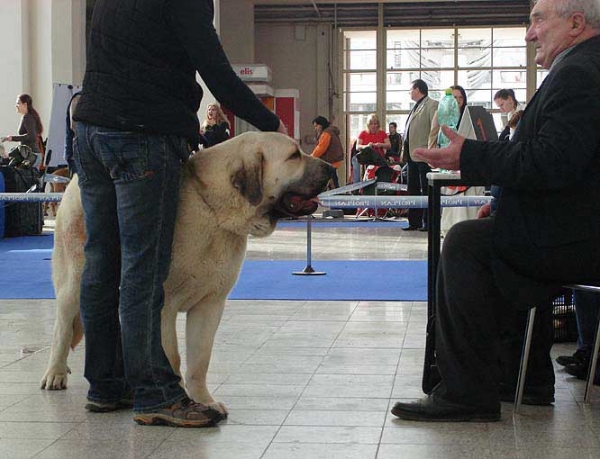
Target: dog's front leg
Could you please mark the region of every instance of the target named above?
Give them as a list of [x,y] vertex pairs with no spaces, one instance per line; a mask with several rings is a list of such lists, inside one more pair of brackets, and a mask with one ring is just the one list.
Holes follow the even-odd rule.
[[40,384],[42,389],[53,390],[67,389],[67,376],[70,371],[67,365],[67,360],[71,345],[75,345],[79,340],[78,336],[74,339],[75,334],[81,335],[82,331],[81,319],[79,315],[78,296],[78,288],[73,291],[66,289],[66,291],[59,291],[57,297],[57,315],[55,319],[51,352],[47,368]]
[[228,412],[224,404],[215,401],[208,390],[206,383],[206,378],[211,356],[213,344],[216,332],[222,316],[225,300],[217,301],[210,301],[199,304],[187,312],[186,329],[186,358],[187,362],[186,383],[186,388],[190,397],[196,401],[210,406],[220,411],[226,417]]

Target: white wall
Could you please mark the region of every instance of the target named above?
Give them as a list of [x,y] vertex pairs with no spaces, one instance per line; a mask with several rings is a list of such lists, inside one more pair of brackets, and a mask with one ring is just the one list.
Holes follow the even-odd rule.
[[85,21],[85,0],[0,0],[0,54],[3,58],[0,75],[0,135],[15,134],[20,120],[14,108],[16,96],[21,93],[29,93],[32,97],[36,108],[40,114],[47,136],[52,105],[53,83],[81,83],[84,65]]
[[322,25],[290,25],[256,24],[255,29],[255,61],[266,64],[273,70],[273,87],[277,89],[295,88],[300,90],[300,135],[303,150],[310,154],[314,147],[314,130],[311,122],[318,114],[330,118],[336,114],[330,112],[330,87],[328,74],[329,50],[331,37],[330,27]]
[[15,110],[15,101],[18,94],[30,90],[29,70],[28,35],[26,31],[28,27],[26,13],[27,9],[26,0],[1,0],[0,5],[0,56],[2,56],[2,63],[0,67],[0,116],[0,136],[14,134],[18,125],[19,118]]
[[47,0],[28,0],[28,8],[29,26],[27,31],[29,35],[29,45],[30,73],[31,86],[29,90],[25,90],[21,92],[29,92],[33,100],[34,106],[40,114],[44,128],[43,137],[47,137],[50,118],[52,99],[52,62],[53,58],[52,39],[52,2]]
[[230,60],[233,64],[255,63],[254,57],[255,53],[254,17],[254,8],[251,0],[220,0],[220,36],[222,45]]

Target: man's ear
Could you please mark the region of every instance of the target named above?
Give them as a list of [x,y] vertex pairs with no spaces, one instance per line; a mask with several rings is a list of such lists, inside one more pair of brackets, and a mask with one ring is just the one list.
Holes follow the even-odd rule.
[[571,23],[571,27],[570,36],[577,36],[583,32],[586,26],[586,22],[585,17],[582,12],[577,12],[572,15],[570,19]]
[[262,151],[258,151],[253,154],[249,155],[242,160],[241,165],[234,173],[231,178],[231,183],[249,202],[253,206],[257,206],[263,200],[263,177],[264,157]]

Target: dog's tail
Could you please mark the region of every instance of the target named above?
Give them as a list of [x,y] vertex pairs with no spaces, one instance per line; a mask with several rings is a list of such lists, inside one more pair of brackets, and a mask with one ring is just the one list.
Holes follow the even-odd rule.
[[71,342],[71,349],[74,350],[77,345],[82,341],[84,335],[83,332],[83,328],[79,311],[73,319],[73,334]]

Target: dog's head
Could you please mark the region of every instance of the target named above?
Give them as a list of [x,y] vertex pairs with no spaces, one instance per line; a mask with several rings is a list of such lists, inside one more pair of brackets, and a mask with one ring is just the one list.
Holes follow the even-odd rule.
[[325,162],[307,155],[301,151],[296,141],[282,134],[272,133],[248,132],[196,154],[190,161],[189,165],[200,184],[199,189],[205,201],[212,209],[219,220],[219,225],[238,234],[251,234],[257,236],[266,236],[273,231],[278,220],[283,217],[308,215],[316,211],[318,204],[316,196],[325,189],[331,173],[331,166]]

